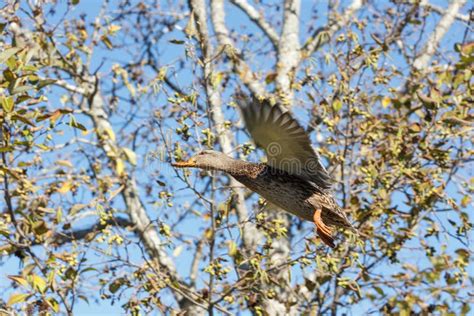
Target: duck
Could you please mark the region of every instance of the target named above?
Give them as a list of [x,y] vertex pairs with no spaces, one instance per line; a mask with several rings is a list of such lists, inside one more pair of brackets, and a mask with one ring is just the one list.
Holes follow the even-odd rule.
[[267,157],[266,163],[256,163],[233,158],[221,152],[213,150],[204,150],[184,161],[178,161],[171,164],[177,168],[196,168],[212,171],[221,171],[231,176],[250,190],[258,194],[271,204],[306,221],[312,221],[315,225],[317,234],[325,245],[335,249],[335,240],[333,236],[333,228],[339,228],[348,229],[357,234],[357,231],[349,220],[345,212],[337,203],[332,187],[334,182],[326,169],[321,162],[320,157],[311,144],[310,137],[303,127],[295,120],[287,109],[279,103],[273,104],[269,99],[252,97],[240,91],[235,94],[235,100],[240,110],[247,129],[255,144],[264,150]]

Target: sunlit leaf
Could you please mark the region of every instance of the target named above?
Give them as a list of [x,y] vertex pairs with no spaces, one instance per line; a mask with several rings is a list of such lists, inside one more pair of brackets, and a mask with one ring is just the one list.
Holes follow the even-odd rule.
[[12,120],[17,120],[22,122],[28,125],[35,127],[35,124],[29,120],[29,119],[25,117],[20,115],[15,114],[13,115],[12,116]]
[[57,191],[62,194],[65,194],[70,191],[70,190],[73,186],[72,182],[68,181],[64,181]]
[[29,284],[27,280],[21,276],[9,275],[8,278],[14,281],[22,286],[26,288],[30,285]]
[[16,293],[11,295],[7,302],[7,305],[10,306],[15,305],[13,304],[21,303],[27,300],[31,295],[31,294]]
[[108,29],[109,34],[113,35],[121,29],[121,26],[114,24],[113,24],[109,26]]
[[101,40],[105,45],[108,49],[113,49],[113,45],[109,38],[105,35],[101,37]]
[[35,274],[31,275],[33,287],[34,286],[40,293],[44,293],[45,290],[47,285],[45,280],[41,277]]
[[337,99],[334,99],[332,103],[333,109],[337,112],[341,110],[343,104],[342,103],[340,99],[336,98]]
[[38,84],[37,85],[37,89],[41,89],[46,86],[50,85],[56,82],[58,80],[52,79],[43,79],[45,80],[40,80]]
[[120,176],[124,175],[125,171],[125,165],[122,159],[119,158],[115,160],[116,172],[119,176]]
[[9,58],[17,53],[22,49],[18,47],[11,47],[13,48],[9,48],[0,53],[0,64],[5,63]]
[[58,301],[54,298],[52,298],[50,297],[46,299],[46,303],[50,306],[53,311],[57,313],[60,311],[60,307]]
[[13,97],[9,96],[11,97],[1,97],[1,100],[2,106],[6,113],[7,112],[12,112],[14,106],[14,102]]
[[69,168],[73,168],[74,167],[72,163],[70,161],[66,160],[58,160],[55,162],[59,165],[64,166]]
[[382,100],[382,106],[385,108],[389,106],[391,102],[391,99],[388,97],[384,97]]
[[80,123],[76,121],[75,117],[71,115],[70,118],[69,125],[72,127],[83,131],[87,131],[87,128],[83,125]]
[[124,147],[122,149],[125,154],[127,159],[131,164],[135,166],[137,164],[137,160],[135,152],[128,148]]

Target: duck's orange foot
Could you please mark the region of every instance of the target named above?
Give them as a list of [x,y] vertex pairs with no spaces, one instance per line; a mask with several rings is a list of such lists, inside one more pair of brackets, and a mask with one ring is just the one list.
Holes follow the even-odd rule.
[[334,240],[332,236],[332,232],[331,228],[324,224],[324,223],[321,218],[321,210],[316,210],[313,216],[313,220],[316,226],[318,235],[319,235],[321,239],[324,243],[332,248],[335,248]]

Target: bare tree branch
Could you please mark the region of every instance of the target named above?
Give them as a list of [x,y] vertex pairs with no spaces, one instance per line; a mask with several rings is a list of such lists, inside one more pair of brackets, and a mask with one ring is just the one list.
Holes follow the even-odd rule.
[[268,37],[275,48],[278,46],[279,36],[270,24],[266,21],[264,16],[259,13],[254,7],[245,0],[232,0],[230,1],[248,15],[248,17],[261,29],[264,34]]
[[414,69],[421,70],[427,67],[431,59],[436,52],[436,50],[440,42],[453,23],[459,11],[464,5],[466,2],[466,0],[453,0],[450,4],[443,16],[430,36],[427,41],[420,55],[414,60],[413,65]]
[[300,61],[299,25],[300,13],[300,0],[286,0],[284,6],[284,15],[282,31],[278,47],[277,64],[276,68],[277,74],[275,81],[277,90],[282,98],[290,104],[293,98],[293,93],[291,87],[291,83],[295,75],[296,69]]
[[302,55],[303,59],[311,56],[318,48],[327,43],[332,36],[340,29],[344,26],[347,25],[356,12],[361,9],[365,1],[366,0],[353,0],[351,4],[345,10],[342,15],[333,17],[327,26],[316,29],[311,38],[307,40],[302,49]]
[[[122,197],[126,206],[126,212],[130,217],[131,222],[135,230],[143,242],[150,257],[157,261],[162,272],[166,273],[171,279],[183,284],[176,270],[175,264],[162,248],[162,243],[156,228],[150,219],[140,199],[136,181],[132,174],[127,176],[125,172],[121,175],[116,175],[122,178],[123,184]],[[100,140],[100,146],[111,163],[116,165],[120,157],[121,149],[115,139],[114,132],[107,113],[104,109],[105,104],[100,92],[100,86],[97,77],[93,76],[88,76],[87,80],[81,81],[79,89],[84,90],[84,95],[87,99],[88,107],[83,106],[84,112],[90,117],[93,122],[97,135]],[[181,308],[198,314],[204,311],[200,307],[194,304],[190,303],[188,298],[175,290],[173,293]],[[88,82],[96,82],[92,85]]]
[[[192,0],[190,2],[192,9],[195,14],[202,52],[204,59],[204,74],[206,82],[205,87],[209,103],[211,118],[215,125],[218,140],[224,153],[231,154],[232,150],[232,134],[224,126],[225,119],[221,108],[222,104],[221,97],[219,91],[213,87],[210,79],[214,70],[213,65],[211,61],[213,49],[208,36],[208,29],[206,19],[206,9],[204,0]],[[230,186],[233,187],[237,197],[236,206],[236,210],[239,221],[244,223],[242,231],[243,244],[248,253],[258,244],[259,236],[258,232],[254,224],[248,221],[248,212],[245,203],[245,197],[240,185],[235,179],[230,178]],[[220,1],[212,1],[212,6],[215,7],[215,2],[222,2]],[[220,25],[225,22],[221,21],[216,24]],[[217,14],[214,9],[213,15]],[[215,26],[216,30],[220,27]],[[216,5],[218,6],[222,4],[222,3]]]
[[230,37],[228,30],[225,23],[225,17],[224,4],[223,0],[211,0],[211,19],[217,38],[219,45],[226,47],[226,53],[233,62],[234,71],[239,75],[242,81],[254,95],[265,95],[265,90],[261,83],[257,79],[256,75],[252,71],[243,59],[240,51],[236,49],[234,44]]
[[[420,6],[424,7],[429,10],[444,16],[445,15],[447,10],[444,9],[436,5],[432,4],[429,3],[428,0],[424,0],[420,2]],[[455,13],[455,19],[467,23],[470,21],[470,17],[467,15],[457,13],[456,15]]]
[[[105,223],[97,223],[89,227],[69,232],[59,232],[55,233],[52,237],[48,238],[47,243],[55,246],[55,247],[64,245],[71,242],[81,240],[85,238],[91,238],[101,232],[102,229],[109,225],[125,228],[133,226],[129,220],[121,217],[116,217],[106,221]],[[8,255],[17,250],[16,246],[12,244],[0,246],[0,252]],[[43,244],[44,242],[37,240],[31,242],[30,246],[35,246]]]

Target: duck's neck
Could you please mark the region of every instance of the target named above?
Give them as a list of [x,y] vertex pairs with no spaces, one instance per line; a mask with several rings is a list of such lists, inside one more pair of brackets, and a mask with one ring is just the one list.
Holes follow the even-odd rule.
[[212,169],[225,172],[233,176],[237,176],[240,175],[245,174],[249,167],[249,166],[253,165],[252,163],[241,160],[236,159],[229,157],[225,158],[215,162]]

